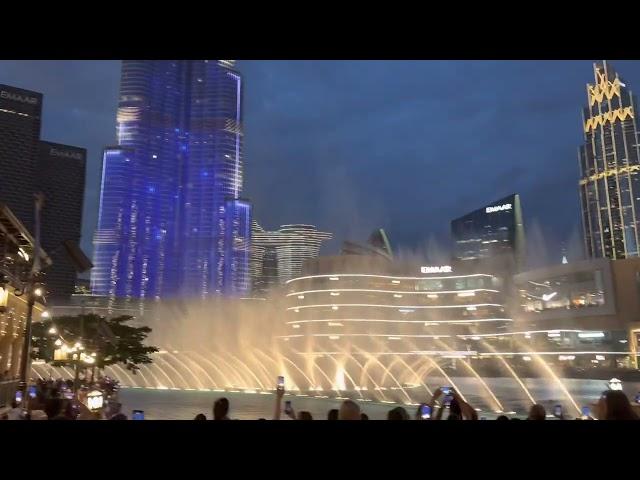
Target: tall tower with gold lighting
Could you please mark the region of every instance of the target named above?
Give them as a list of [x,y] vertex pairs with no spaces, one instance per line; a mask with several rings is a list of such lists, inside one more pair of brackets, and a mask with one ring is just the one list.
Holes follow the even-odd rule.
[[587,84],[588,106],[583,109],[583,125],[585,141],[579,150],[581,178],[579,183],[586,255],[591,258],[605,257],[615,259],[639,256],[640,202],[640,134],[638,130],[637,102],[625,83],[605,60],[602,64],[594,64],[595,84]]

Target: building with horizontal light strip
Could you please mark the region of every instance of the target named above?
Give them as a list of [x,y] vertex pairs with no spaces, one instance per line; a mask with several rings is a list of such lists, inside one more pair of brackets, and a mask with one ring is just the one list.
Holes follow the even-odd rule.
[[[341,255],[320,258],[307,262],[304,275],[288,281],[284,311],[288,333],[280,337],[294,352],[305,355],[350,355],[379,359],[386,356],[430,357],[446,363],[450,359],[465,359],[484,375],[504,375],[504,360],[522,375],[538,376],[540,359],[566,376],[595,375],[608,376],[612,370],[630,369],[634,360],[640,326],[632,319],[640,317],[640,280],[631,280],[637,266],[640,279],[640,259],[631,266],[605,260],[580,264],[566,264],[517,275],[513,281],[520,289],[517,294],[520,306],[513,309],[513,292],[505,291],[503,279],[491,273],[458,273],[455,266],[410,264],[373,255]],[[628,283],[637,286],[637,292],[632,295]]]
[[579,160],[581,175],[579,183],[585,248],[588,257],[618,259],[639,256],[640,200],[640,149],[636,98],[610,64],[606,62],[594,65],[595,84],[587,84],[588,105],[583,110],[584,143],[579,150]]
[[254,293],[263,293],[276,286],[284,284],[287,280],[300,275],[305,261],[318,257],[322,242],[332,238],[332,234],[319,231],[315,226],[302,224],[282,225],[277,231],[265,231],[256,220],[252,222],[251,251],[249,266]]
[[492,274],[457,274],[449,268],[439,267],[429,271],[451,272],[423,274],[424,266],[390,261],[385,257],[358,255],[340,255],[331,257],[323,257],[307,262],[304,270],[310,274],[288,280],[285,311],[290,334],[283,337],[283,341],[302,346],[311,344],[313,350],[348,349],[353,352],[387,350],[408,352],[425,350],[446,352],[472,349],[464,337],[489,332],[505,332],[512,320],[504,309],[501,280]]

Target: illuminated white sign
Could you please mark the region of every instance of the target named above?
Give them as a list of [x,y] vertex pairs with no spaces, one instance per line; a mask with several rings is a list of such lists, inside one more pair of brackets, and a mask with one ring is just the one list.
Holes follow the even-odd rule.
[[50,155],[55,156],[68,158],[80,160],[83,158],[82,153],[62,150],[58,150],[54,148],[50,148]]
[[7,99],[17,101],[21,103],[26,103],[34,105],[38,103],[38,99],[34,97],[22,96],[18,94],[9,92],[2,90],[4,91],[0,91],[0,98]]
[[421,269],[421,273],[425,274],[434,273],[451,273],[452,271],[452,267],[450,266],[422,266]]
[[87,407],[92,411],[98,410],[102,408],[104,403],[104,398],[102,392],[98,390],[95,390],[90,392],[87,396]]
[[500,211],[511,210],[512,208],[512,204],[508,203],[506,204],[494,206],[486,207],[486,213],[492,213]]

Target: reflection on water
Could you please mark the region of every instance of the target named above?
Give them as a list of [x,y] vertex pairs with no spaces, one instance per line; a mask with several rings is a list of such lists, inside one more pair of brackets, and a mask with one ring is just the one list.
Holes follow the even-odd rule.
[[[274,394],[190,391],[169,390],[123,389],[121,396],[124,410],[129,416],[132,409],[143,409],[147,419],[191,420],[200,412],[211,418],[211,409],[215,399],[224,396],[231,400],[231,418],[244,419],[272,418],[275,401]],[[510,379],[485,379],[500,398],[506,411],[515,411],[518,416],[525,416],[529,406],[521,400],[521,396]],[[603,380],[587,380],[565,379],[562,381],[579,405],[587,405],[595,402],[607,387]],[[550,414],[554,405],[560,402],[571,415],[567,401],[558,387],[542,379],[522,379],[526,386],[539,401],[547,407]],[[292,401],[294,409],[310,411],[315,419],[326,419],[327,412],[331,409],[339,407],[341,400],[330,398],[315,398],[307,396],[288,395],[284,398]],[[464,390],[468,401],[474,406],[480,403],[481,393],[476,382],[471,378],[454,378],[455,383]],[[372,419],[385,419],[388,411],[396,405],[374,402],[360,402],[361,408]],[[640,383],[627,383],[623,386],[626,393],[632,400],[640,389]],[[479,416],[496,417],[494,412],[482,411]],[[412,416],[416,406],[404,405]],[[422,401],[428,401],[427,394],[415,395]],[[360,397],[355,391],[352,395],[343,394],[355,399]]]

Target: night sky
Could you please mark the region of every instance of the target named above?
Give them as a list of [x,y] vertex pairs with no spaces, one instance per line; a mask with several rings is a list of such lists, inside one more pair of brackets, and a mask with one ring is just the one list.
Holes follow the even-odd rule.
[[[530,254],[538,263],[559,262],[562,243],[573,256],[582,242],[579,212],[577,148],[582,141],[581,109],[586,102],[585,83],[594,81],[591,61],[239,61],[237,67],[244,76],[245,168],[245,196],[253,200],[255,217],[268,230],[285,223],[311,223],[336,235],[325,252],[337,251],[343,239],[364,240],[375,227],[385,228],[395,249],[429,255],[433,261],[449,246],[449,220],[511,193],[521,194]],[[97,215],[102,147],[114,143],[120,61],[0,61],[0,82],[44,93],[43,139],[88,148],[88,160],[82,248],[89,253]],[[640,61],[613,61],[615,67],[631,89],[640,90]]]

